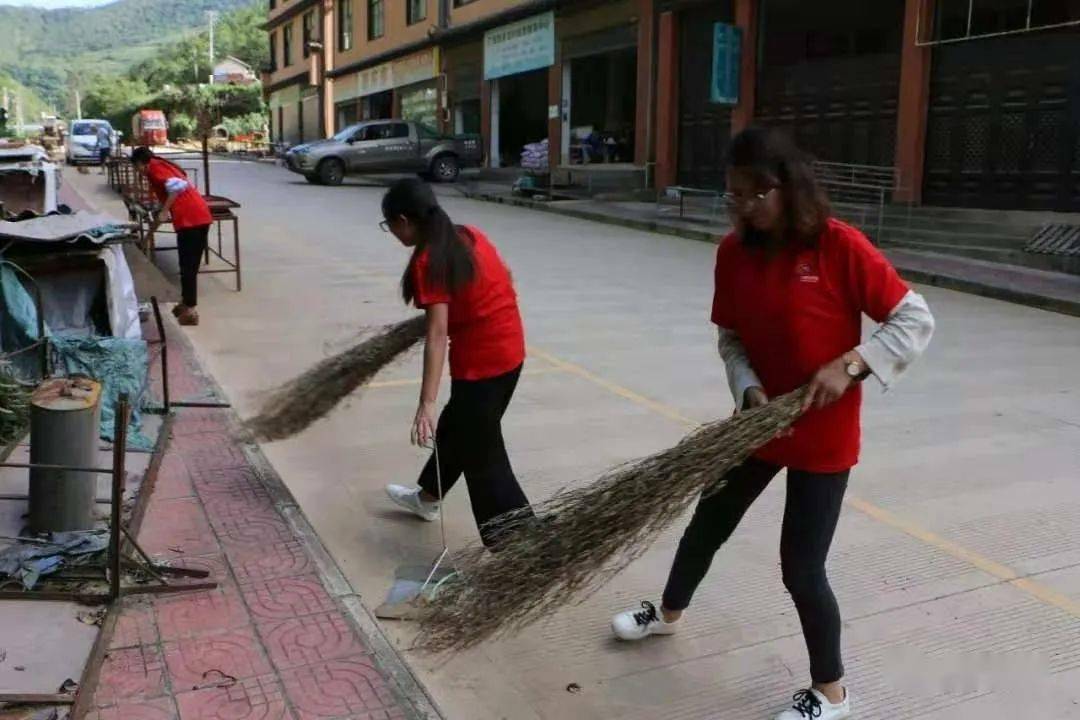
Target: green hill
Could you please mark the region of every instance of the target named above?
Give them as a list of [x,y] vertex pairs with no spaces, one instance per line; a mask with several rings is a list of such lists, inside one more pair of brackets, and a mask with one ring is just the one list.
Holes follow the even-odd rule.
[[[206,26],[206,10],[226,12],[253,6],[253,0],[117,0],[107,5],[91,8],[44,9],[0,5],[0,71],[34,92],[44,102],[71,111],[73,86],[84,87],[96,77],[123,74],[136,65],[153,59],[163,48]],[[262,13],[265,3],[254,0]]]

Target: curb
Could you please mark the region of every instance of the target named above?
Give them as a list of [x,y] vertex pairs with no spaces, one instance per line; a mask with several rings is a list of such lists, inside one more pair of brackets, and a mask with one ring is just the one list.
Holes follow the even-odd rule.
[[[966,293],[1072,316],[1080,317],[1080,298],[1073,300],[1045,295],[960,277],[950,274],[916,269],[899,261],[893,263],[905,278],[913,282]],[[716,244],[716,236],[711,232],[671,227],[659,222],[616,217],[584,210],[553,207],[547,203],[527,199],[480,193],[464,192],[465,197],[475,200],[518,207],[631,229],[668,235],[712,244]]]

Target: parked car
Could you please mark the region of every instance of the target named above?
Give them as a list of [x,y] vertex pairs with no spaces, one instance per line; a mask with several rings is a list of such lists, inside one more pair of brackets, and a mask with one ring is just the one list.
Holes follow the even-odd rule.
[[482,158],[480,138],[473,135],[446,136],[420,123],[397,120],[364,121],[346,128],[330,139],[295,146],[285,153],[285,166],[316,184],[339,185],[348,174],[417,173],[442,182],[454,182],[462,168],[479,166]]
[[98,128],[103,125],[108,129],[111,149],[114,153],[118,145],[118,134],[107,120],[99,119],[74,120],[71,125],[70,131],[65,140],[65,156],[68,164],[90,163],[95,164],[99,163],[98,140]]

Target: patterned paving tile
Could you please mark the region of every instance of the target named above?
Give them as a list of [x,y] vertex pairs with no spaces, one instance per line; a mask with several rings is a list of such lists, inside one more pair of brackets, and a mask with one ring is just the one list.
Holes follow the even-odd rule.
[[363,654],[369,652],[344,616],[336,611],[306,617],[261,623],[257,626],[271,660],[278,669],[291,668],[323,661]]
[[239,583],[244,584],[260,580],[279,578],[311,573],[316,569],[315,563],[300,540],[295,538],[287,541],[261,547],[243,546],[229,546],[227,554],[227,558]]
[[174,452],[167,452],[164,456],[155,482],[152,497],[157,500],[164,500],[195,496],[195,490],[188,470],[181,457]]
[[180,709],[180,720],[291,720],[294,716],[289,712],[280,682],[273,674],[256,678],[243,680],[229,686],[210,688],[178,694],[176,699]]
[[167,697],[149,701],[139,701],[123,702],[116,705],[91,711],[85,716],[85,720],[178,720],[178,715],[172,698]]
[[397,703],[391,691],[370,657],[358,656],[297,668],[283,673],[283,682],[287,696],[293,704],[299,720],[326,720],[344,718],[359,720],[403,720],[406,716]]
[[168,500],[151,499],[139,536],[139,543],[150,554],[168,556],[178,554],[177,549],[187,555],[203,555],[218,552],[218,545],[201,505],[194,497]]
[[209,469],[193,472],[192,478],[200,494],[228,492],[236,489],[261,488],[263,483],[254,469],[249,466],[214,469]]
[[165,695],[164,670],[159,649],[155,646],[151,645],[110,651],[106,653],[101,669],[95,696],[95,704],[103,707],[125,702],[149,700]]
[[194,474],[215,470],[244,467],[248,465],[247,459],[241,448],[224,433],[203,433],[201,434],[177,437],[174,441],[176,447],[190,471]]
[[265,509],[261,512],[254,514],[235,515],[227,517],[211,517],[211,524],[222,544],[228,548],[237,547],[261,547],[289,542],[294,536],[293,531],[281,516],[269,509]]
[[271,673],[272,669],[252,629],[246,628],[195,638],[164,643],[164,658],[174,692],[202,689],[207,686],[219,684],[225,679],[243,680]]
[[123,601],[118,619],[109,642],[109,650],[133,647],[141,645],[152,645],[158,642],[157,626],[154,619],[153,608],[149,601],[142,599],[128,598]]
[[293,577],[254,582],[242,587],[242,594],[253,616],[257,621],[270,620],[283,620],[336,610],[336,605],[316,575],[306,575]]
[[166,641],[200,636],[220,631],[241,628],[249,623],[249,616],[238,592],[234,587],[225,587],[214,590],[194,592],[155,601],[156,614],[161,638]]

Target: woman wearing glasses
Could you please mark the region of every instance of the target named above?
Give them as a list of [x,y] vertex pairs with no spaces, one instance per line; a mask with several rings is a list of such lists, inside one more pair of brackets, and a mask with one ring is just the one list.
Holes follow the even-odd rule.
[[[524,331],[510,272],[487,236],[477,228],[454,225],[427,184],[411,178],[395,183],[382,198],[383,227],[413,252],[401,280],[403,299],[426,311],[427,331],[419,405],[413,422],[412,441],[421,446],[435,440],[438,446],[421,473],[416,488],[390,484],[386,489],[393,503],[429,523],[438,517],[440,499],[464,473],[474,514],[484,545],[497,546],[499,531],[489,522],[504,513],[529,508],[529,503],[512,470],[501,431],[501,421],[516,388],[525,357]],[[436,402],[449,344],[451,395],[436,424]]]
[[[780,546],[783,581],[797,609],[810,659],[811,686],[794,694],[794,705],[777,716],[777,720],[840,720],[851,716],[851,702],[843,683],[840,612],[827,578],[825,565],[851,469],[859,459],[861,381],[872,374],[887,387],[927,348],[935,323],[923,298],[908,288],[893,268],[860,231],[831,217],[828,202],[804,156],[781,135],[766,130],[748,129],[731,141],[726,198],[736,230],[721,241],[717,255],[712,319],[719,329],[719,349],[737,407],[749,408],[765,404],[769,398],[809,384],[805,413],[790,433],[771,442],[727,476],[723,490],[699,503],[678,547],[658,611],[650,602],[613,618],[613,631],[623,641],[673,634],[720,546],[728,539],[751,504],[782,469],[787,469],[787,492]],[[860,337],[863,313],[881,325],[865,343]]]

